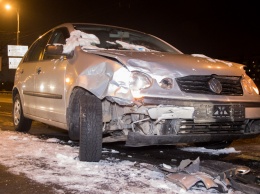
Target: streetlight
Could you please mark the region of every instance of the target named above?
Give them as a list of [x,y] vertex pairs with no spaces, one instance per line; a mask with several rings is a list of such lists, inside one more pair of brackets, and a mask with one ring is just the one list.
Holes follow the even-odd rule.
[[[20,23],[19,12],[19,8],[17,8],[17,45],[19,45],[19,40],[20,28],[19,30]],[[6,4],[5,7],[7,10],[13,9],[12,8],[10,4]]]

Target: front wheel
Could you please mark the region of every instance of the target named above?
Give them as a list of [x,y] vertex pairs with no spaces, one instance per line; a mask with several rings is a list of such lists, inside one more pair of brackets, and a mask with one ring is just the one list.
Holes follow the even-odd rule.
[[98,162],[101,158],[102,150],[102,104],[100,100],[96,96],[92,95],[85,91],[84,93],[78,92],[82,94],[79,98],[80,102],[80,142],[79,157],[80,161],[94,162]]
[[13,112],[12,110],[13,118],[13,122],[15,130],[21,132],[28,132],[30,130],[32,122],[32,120],[24,117],[23,110],[20,97],[19,94],[16,94],[15,98],[14,96],[13,107]]

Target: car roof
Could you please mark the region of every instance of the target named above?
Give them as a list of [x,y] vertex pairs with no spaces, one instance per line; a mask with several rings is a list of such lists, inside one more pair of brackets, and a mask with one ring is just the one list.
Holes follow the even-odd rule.
[[85,25],[98,26],[103,27],[118,28],[124,30],[133,31],[145,34],[149,34],[147,33],[133,29],[128,28],[119,26],[111,25],[104,24],[92,23],[80,23],[74,22],[76,23],[64,23],[57,26],[52,29],[54,29],[62,27],[64,27],[68,28],[69,32],[71,32],[76,29],[73,27],[76,25]]

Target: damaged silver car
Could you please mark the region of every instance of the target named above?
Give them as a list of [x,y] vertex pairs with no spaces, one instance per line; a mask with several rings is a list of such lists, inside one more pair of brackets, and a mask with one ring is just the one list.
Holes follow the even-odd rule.
[[218,148],[226,146],[235,139],[256,137],[260,132],[260,98],[259,91],[253,80],[246,74],[243,65],[226,61],[215,59],[200,54],[188,55],[183,53],[168,43],[152,35],[129,29],[114,26],[82,23],[66,23],[52,29],[41,36],[32,44],[16,70],[13,92],[13,119],[15,130],[25,132],[30,129],[32,120],[38,121],[67,130],[71,139],[80,142],[79,157],[80,161],[100,161],[103,142],[125,141],[127,146],[144,146],[183,143],[203,144],[205,146]]

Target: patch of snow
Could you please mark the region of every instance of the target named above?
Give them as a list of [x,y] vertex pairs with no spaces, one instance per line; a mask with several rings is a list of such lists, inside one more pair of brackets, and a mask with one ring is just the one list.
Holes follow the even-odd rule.
[[79,30],[75,30],[70,33],[70,37],[66,39],[66,43],[63,47],[63,53],[69,53],[73,50],[74,50],[76,46],[82,46],[83,49],[100,49],[94,44],[100,44],[100,40],[93,34],[88,34]]
[[221,60],[217,59],[213,59],[209,57],[202,54],[191,54],[191,56],[196,57],[204,58],[211,62],[215,62],[213,63],[218,62],[220,62],[225,64],[230,67],[234,66],[233,65],[233,63],[231,62]]
[[[58,143],[60,139],[52,138],[46,140],[40,139],[28,134],[10,131],[0,131],[0,164],[8,167],[10,172],[16,174],[23,174],[33,180],[43,184],[55,184],[59,185],[65,189],[65,191],[59,190],[59,193],[70,191],[80,194],[83,193],[100,193],[104,194],[119,193],[129,194],[138,193],[163,193],[168,194],[183,193],[188,194],[211,193],[216,193],[216,190],[206,190],[202,187],[200,189],[196,187],[188,191],[167,180],[164,173],[146,168],[147,164],[143,163],[139,164],[136,162],[126,160],[122,161],[111,156],[104,159],[99,162],[81,162],[78,158],[79,147],[73,147],[67,144],[66,145]],[[120,153],[115,150],[104,149],[104,151],[108,151],[112,154]]]
[[230,147],[232,148],[216,149],[207,149],[203,147],[187,147],[183,148],[180,148],[181,150],[191,152],[199,152],[211,154],[215,155],[226,154],[235,153],[239,153],[242,151],[236,151],[234,148]]
[[217,61],[209,57],[202,54],[191,54],[191,56],[196,57],[204,58],[210,61],[210,62],[214,62],[214,63]]
[[224,63],[230,67],[233,66],[232,62],[225,61],[221,60],[216,60],[223,63]]
[[121,44],[123,48],[130,50],[145,51],[151,51],[151,50],[146,48],[146,47],[139,45],[130,44],[123,41],[116,40],[116,43],[120,44],[120,46]]

